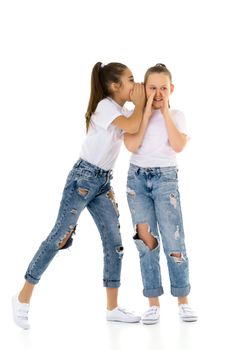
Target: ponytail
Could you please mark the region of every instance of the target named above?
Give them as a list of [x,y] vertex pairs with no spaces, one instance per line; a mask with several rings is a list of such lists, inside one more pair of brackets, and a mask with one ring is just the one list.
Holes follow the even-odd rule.
[[97,62],[94,66],[92,70],[91,79],[91,89],[89,101],[87,109],[85,116],[86,120],[86,131],[88,131],[92,114],[94,113],[96,109],[99,102],[106,97],[111,95],[110,85],[112,82],[117,83],[121,82],[121,76],[127,67],[123,64],[119,63],[110,63],[104,66],[101,62]]
[[87,131],[90,123],[91,116],[94,112],[99,102],[105,97],[103,89],[100,81],[99,74],[101,67],[102,63],[101,62],[97,62],[94,66],[92,70],[91,79],[91,89],[89,101],[86,114],[85,113],[86,121],[86,129]]

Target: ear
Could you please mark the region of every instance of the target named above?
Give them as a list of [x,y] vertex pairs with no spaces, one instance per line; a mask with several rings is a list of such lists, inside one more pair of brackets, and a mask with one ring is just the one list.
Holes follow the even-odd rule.
[[117,92],[119,90],[120,86],[120,85],[121,84],[112,82],[110,85],[110,90],[113,92]]
[[172,94],[174,90],[174,84],[170,84],[170,94]]

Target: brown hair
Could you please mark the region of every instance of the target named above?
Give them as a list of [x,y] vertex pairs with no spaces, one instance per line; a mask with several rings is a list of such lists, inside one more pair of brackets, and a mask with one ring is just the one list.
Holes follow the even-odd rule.
[[115,62],[110,63],[104,66],[101,62],[97,62],[94,66],[92,70],[91,79],[91,89],[89,101],[86,113],[85,115],[86,119],[86,130],[88,131],[89,126],[90,122],[91,116],[94,113],[99,102],[104,98],[111,95],[110,85],[112,82],[117,83],[121,83],[121,77],[123,73],[127,68],[127,66],[123,64]]
[[160,63],[158,63],[154,66],[149,68],[146,72],[144,78],[144,83],[145,85],[147,81],[150,74],[153,73],[163,73],[167,75],[168,75],[168,76],[170,80],[171,83],[172,81],[172,77],[171,73],[164,64]]

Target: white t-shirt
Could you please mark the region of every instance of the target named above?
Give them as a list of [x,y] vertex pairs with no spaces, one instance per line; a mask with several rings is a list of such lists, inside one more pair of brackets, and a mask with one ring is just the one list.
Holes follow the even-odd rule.
[[[142,144],[137,151],[132,154],[130,161],[131,163],[141,167],[159,167],[176,166],[176,153],[169,144],[168,135],[164,119],[162,114],[160,110],[155,110],[153,114],[150,119],[149,123],[146,130]],[[179,131],[187,135],[186,124],[184,115],[181,111],[175,110],[170,110],[171,117]]]
[[119,105],[111,98],[107,97],[99,102],[97,106],[96,110],[91,117],[90,125],[88,131],[87,136],[82,146],[80,157],[85,160],[105,170],[112,169],[119,153],[122,142],[123,136],[123,131],[112,124],[113,120],[122,115],[128,117],[132,112],[123,107]]

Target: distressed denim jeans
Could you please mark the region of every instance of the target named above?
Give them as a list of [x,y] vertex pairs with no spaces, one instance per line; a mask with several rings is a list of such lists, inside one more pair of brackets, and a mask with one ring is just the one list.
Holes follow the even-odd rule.
[[43,241],[28,267],[25,278],[28,282],[34,284],[38,283],[43,273],[59,250],[69,248],[72,244],[73,239],[72,237],[75,232],[77,221],[82,210],[87,207],[95,222],[100,234],[102,241],[104,256],[104,262],[103,283],[105,287],[118,288],[120,284],[121,262],[123,254],[123,250],[118,217],[119,217],[118,209],[114,197],[114,193],[110,185],[110,181],[112,177],[111,171],[106,171],[81,159],[79,159],[69,174],[65,186],[56,223],[48,237]]
[[[127,182],[127,197],[134,227],[136,232],[134,239],[139,253],[144,296],[149,297],[157,297],[163,294],[163,290],[160,267],[160,248],[162,239],[163,249],[166,256],[169,274],[171,290],[171,294],[176,297],[188,295],[190,291],[188,259],[186,252],[179,192],[178,187],[177,168],[173,166],[169,167],[143,168],[130,164]],[[149,233],[154,236],[158,244],[154,249],[150,249],[139,237],[137,233],[137,225],[142,223],[147,224]]]

